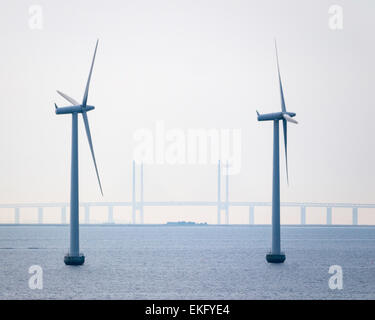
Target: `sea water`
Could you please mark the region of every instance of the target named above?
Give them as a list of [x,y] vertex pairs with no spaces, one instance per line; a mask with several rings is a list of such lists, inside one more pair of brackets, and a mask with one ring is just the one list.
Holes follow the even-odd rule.
[[[62,262],[69,246],[69,226],[23,226],[0,226],[0,299],[375,299],[375,227],[343,227],[283,226],[281,231],[282,239],[282,248],[287,257],[284,264],[268,264],[264,258],[271,245],[271,226],[80,226],[81,251],[87,256],[84,266],[67,266]],[[29,268],[34,265],[41,266],[43,289],[30,289],[29,280],[33,275],[29,273]],[[342,271],[342,289],[332,289],[329,285],[329,278],[338,274],[329,274],[329,268],[334,265],[340,266]]]

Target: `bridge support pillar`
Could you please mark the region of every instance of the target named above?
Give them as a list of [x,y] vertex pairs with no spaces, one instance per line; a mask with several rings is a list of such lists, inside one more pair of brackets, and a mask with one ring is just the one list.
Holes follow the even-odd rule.
[[137,211],[138,209],[139,217],[139,222],[140,224],[144,224],[144,178],[143,161],[140,165],[140,200],[138,201],[137,202],[136,184],[136,164],[134,160],[133,159],[132,166],[132,219],[131,223],[136,225],[137,221]]
[[113,214],[113,206],[109,206],[108,209],[108,223],[114,223]]
[[44,208],[40,207],[38,209],[38,224],[43,224],[43,209]]
[[358,225],[358,208],[353,208],[352,215],[352,224],[354,225]]
[[306,207],[302,206],[304,207],[301,207],[300,215],[301,217],[300,216],[301,225],[305,225],[306,223]]
[[144,214],[143,203],[141,203],[140,208],[140,223],[143,224],[144,224]]
[[89,205],[85,205],[84,208],[85,215],[84,216],[84,223],[86,224],[90,224],[90,207]]
[[226,204],[225,209],[225,224],[227,224],[228,226],[229,222],[229,208],[228,204]]
[[14,216],[14,220],[16,224],[19,224],[20,222],[20,208],[15,208]]
[[249,223],[250,225],[254,225],[254,206],[250,206],[249,209]]
[[62,207],[61,208],[61,224],[66,224],[66,207],[64,206]]
[[143,188],[144,190],[143,175],[143,163],[141,163],[140,172],[140,206],[139,210],[140,212],[140,223],[143,224],[144,224],[144,212],[143,207],[144,197],[144,193]]
[[134,203],[132,210],[132,224],[136,224],[136,206]]
[[225,214],[226,214],[225,218],[225,222],[228,226],[229,222],[229,164],[227,160],[226,165],[226,180],[225,187],[226,195],[226,199]]
[[327,225],[331,225],[332,223],[332,209],[331,207],[327,207],[326,219],[326,223]]
[[135,162],[133,159],[132,166],[132,224],[135,224],[136,222],[136,179],[135,166]]
[[217,180],[217,224],[220,225],[221,223],[221,162],[219,159],[218,164],[218,170],[217,175],[218,173]]

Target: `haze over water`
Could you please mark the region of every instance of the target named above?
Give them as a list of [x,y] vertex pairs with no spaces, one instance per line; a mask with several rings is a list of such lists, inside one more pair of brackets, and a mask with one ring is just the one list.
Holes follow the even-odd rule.
[[[64,226],[0,226],[0,247],[2,267],[0,273],[0,299],[230,299],[373,299],[375,283],[375,227],[282,227],[282,246],[286,253],[286,262],[281,265],[266,264],[265,255],[270,246],[270,226],[198,226],[192,227],[160,226],[81,226],[81,248],[86,257],[86,263],[81,267],[64,266],[63,258],[68,246],[69,228]],[[40,265],[43,269],[43,290],[29,290],[28,282],[31,275],[27,271],[31,265]],[[328,281],[331,276],[328,272],[330,265],[340,265],[343,270],[343,290],[329,290]]]

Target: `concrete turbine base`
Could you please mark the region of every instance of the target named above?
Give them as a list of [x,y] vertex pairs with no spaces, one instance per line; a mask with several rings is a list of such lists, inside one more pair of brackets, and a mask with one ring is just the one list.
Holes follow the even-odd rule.
[[67,265],[83,265],[85,261],[85,257],[84,255],[74,256],[70,256],[68,253],[64,258],[64,263]]
[[273,253],[269,253],[266,255],[266,259],[268,263],[283,263],[285,261],[286,257],[284,253],[275,254]]

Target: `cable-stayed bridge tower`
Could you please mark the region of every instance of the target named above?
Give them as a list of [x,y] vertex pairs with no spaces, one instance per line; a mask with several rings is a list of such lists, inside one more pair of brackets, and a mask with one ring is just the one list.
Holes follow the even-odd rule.
[[225,199],[226,200],[222,201],[221,196],[221,189],[222,171],[221,166],[222,168],[221,160],[218,161],[217,192],[217,224],[220,225],[221,223],[221,214],[224,209],[225,213],[225,224],[229,224],[229,166],[228,161],[226,162],[225,169],[226,167],[225,174]]

